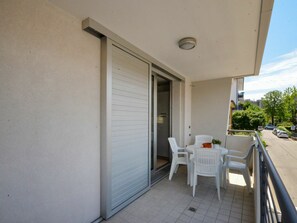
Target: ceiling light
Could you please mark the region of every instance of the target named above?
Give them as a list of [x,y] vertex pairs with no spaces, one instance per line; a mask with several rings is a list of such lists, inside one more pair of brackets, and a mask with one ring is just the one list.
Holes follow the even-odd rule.
[[193,49],[196,45],[196,39],[192,37],[186,37],[178,41],[179,47],[181,49],[188,50]]

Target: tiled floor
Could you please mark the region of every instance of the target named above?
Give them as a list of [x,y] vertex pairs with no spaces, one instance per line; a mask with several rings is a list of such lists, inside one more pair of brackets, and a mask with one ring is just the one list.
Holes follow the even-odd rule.
[[[254,222],[254,216],[253,193],[247,193],[246,188],[242,186],[244,181],[241,175],[231,174],[230,183],[226,190],[221,187],[221,202],[218,201],[216,189],[214,182],[214,178],[199,177],[196,189],[196,196],[192,198],[192,187],[186,185],[186,173],[184,169],[180,168],[177,174],[175,174],[172,180],[164,179],[151,188],[152,189],[142,196],[123,210],[105,222],[112,223],[159,223],[163,222],[172,223],[199,222],[212,223],[223,223],[227,222],[234,223],[241,222],[243,223]],[[195,208],[194,212],[189,210],[190,207]]]

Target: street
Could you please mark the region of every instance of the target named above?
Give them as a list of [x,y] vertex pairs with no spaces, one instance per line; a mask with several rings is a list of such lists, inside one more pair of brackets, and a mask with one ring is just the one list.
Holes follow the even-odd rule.
[[288,191],[295,206],[297,206],[297,167],[297,141],[290,139],[279,138],[275,135],[269,130],[263,130],[262,132],[263,136],[263,140],[265,140],[267,144],[267,149],[270,156],[280,176]]

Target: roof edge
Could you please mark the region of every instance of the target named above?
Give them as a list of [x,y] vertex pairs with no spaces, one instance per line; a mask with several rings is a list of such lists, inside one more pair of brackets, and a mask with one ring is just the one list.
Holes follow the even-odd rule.
[[269,28],[274,2],[274,0],[262,0],[261,7],[259,24],[259,28],[257,45],[255,61],[254,75],[259,75],[260,70],[265,46]]

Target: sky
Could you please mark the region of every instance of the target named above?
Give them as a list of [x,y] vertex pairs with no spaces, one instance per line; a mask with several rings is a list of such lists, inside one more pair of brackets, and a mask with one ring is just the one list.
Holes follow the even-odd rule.
[[288,87],[297,86],[297,0],[275,0],[274,3],[273,11],[268,34],[259,76],[249,77],[245,78],[245,82],[244,91],[245,91],[244,98],[255,100],[260,99],[266,93],[273,90],[278,90],[282,91]]

